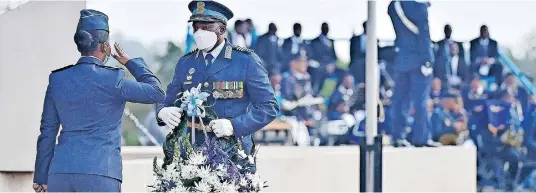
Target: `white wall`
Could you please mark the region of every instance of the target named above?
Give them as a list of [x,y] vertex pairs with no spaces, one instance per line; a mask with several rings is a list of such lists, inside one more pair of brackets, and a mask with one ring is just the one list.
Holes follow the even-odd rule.
[[79,17],[79,11],[87,6],[85,1],[32,1],[0,16],[0,121],[2,125],[0,133],[0,154],[2,158],[0,162],[0,171],[33,171],[37,137],[39,133],[40,120],[45,91],[48,83],[48,77],[51,71],[60,67],[75,63],[79,55],[73,41],[73,37]]
[[[359,147],[329,147],[321,148],[299,147],[261,147],[258,156],[258,172],[262,178],[268,182],[270,187],[265,190],[268,192],[359,192]],[[383,156],[383,192],[476,192],[476,152],[475,148],[459,147],[421,148],[394,148],[386,147]],[[123,147],[123,177],[122,192],[138,192],[147,191],[146,186],[152,182],[152,160],[154,156],[162,157],[161,149],[154,147]],[[31,191],[31,173],[0,173],[0,192],[9,191]]]

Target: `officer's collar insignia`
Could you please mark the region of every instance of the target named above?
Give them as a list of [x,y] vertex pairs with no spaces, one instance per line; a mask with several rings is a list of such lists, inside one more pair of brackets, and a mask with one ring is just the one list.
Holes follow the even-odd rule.
[[491,105],[490,108],[491,112],[495,113],[499,112],[503,110],[503,107],[494,105]]
[[232,57],[232,47],[228,45],[229,46],[226,46],[225,54],[225,58],[227,59],[231,59]]
[[203,2],[198,2],[197,5],[197,14],[203,14],[205,10],[205,3]]
[[189,74],[191,74],[195,73],[195,69],[193,68],[192,68],[189,70]]

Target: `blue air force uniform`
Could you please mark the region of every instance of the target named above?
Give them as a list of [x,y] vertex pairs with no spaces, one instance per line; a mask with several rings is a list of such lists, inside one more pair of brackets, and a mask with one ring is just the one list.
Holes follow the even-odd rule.
[[[278,114],[279,108],[266,71],[260,58],[251,50],[233,45],[225,40],[209,54],[196,49],[180,58],[177,64],[172,82],[167,86],[167,98],[156,106],[156,113],[165,107],[176,106],[177,94],[201,85],[201,90],[212,94],[206,103],[214,105],[212,107],[219,119],[229,119],[234,131],[234,136],[242,139],[242,145],[246,154],[251,154],[253,149],[253,141],[251,135],[273,121]],[[234,14],[223,5],[213,1],[193,1],[188,5],[193,14],[189,21],[220,22],[227,22]],[[195,146],[203,143],[205,137],[202,130],[195,129]],[[209,139],[217,136],[212,132],[208,132]],[[190,122],[187,131],[191,133],[191,124]],[[161,126],[166,124],[158,120]],[[191,117],[187,119],[191,121]]]
[[[283,73],[283,78],[281,84],[281,95],[283,100],[290,101],[297,101],[307,95],[314,95],[311,82],[311,76],[307,73],[297,73],[291,71]],[[311,106],[300,106],[302,107],[297,107],[291,110],[283,113],[288,116],[294,116],[300,121],[306,121],[313,118],[313,113],[315,109]]]
[[426,137],[422,137],[428,135],[427,120],[426,102],[429,96],[431,84],[433,63],[433,58],[432,43],[430,39],[428,23],[428,13],[426,4],[413,1],[399,1],[397,0],[390,3],[388,9],[388,13],[392,21],[396,35],[395,45],[398,51],[394,64],[396,85],[395,86],[393,98],[393,139],[396,141],[402,139],[406,121],[405,113],[410,109],[409,101],[413,101],[415,110],[413,130],[412,128],[413,138],[412,143],[419,146],[427,143]]
[[[37,143],[37,153],[35,165],[34,183],[41,184],[48,184],[50,191],[69,192],[80,191],[84,192],[95,191],[120,191],[122,176],[121,139],[121,124],[122,116],[126,102],[144,103],[148,104],[162,101],[166,97],[160,86],[160,82],[153,74],[141,58],[131,59],[125,65],[137,81],[126,79],[124,69],[105,66],[103,62],[94,57],[82,56],[77,63],[54,71],[49,75],[49,84],[46,91],[39,135]],[[100,12],[92,10],[81,10],[81,16],[77,30],[108,30],[108,19],[106,15]],[[61,124],[62,129],[56,145],[56,138]]]

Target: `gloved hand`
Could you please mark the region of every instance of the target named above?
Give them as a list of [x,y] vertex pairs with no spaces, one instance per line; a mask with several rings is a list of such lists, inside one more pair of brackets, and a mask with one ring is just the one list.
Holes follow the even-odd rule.
[[298,106],[297,102],[293,101],[291,101],[283,100],[282,102],[282,106],[283,110],[289,111],[292,110]]
[[217,137],[225,137],[232,136],[234,132],[234,130],[231,121],[226,119],[216,119],[218,120],[213,120],[209,123],[209,127],[212,128],[212,129],[214,133]]
[[176,127],[180,124],[181,120],[181,114],[183,110],[177,107],[163,107],[158,113],[158,118],[159,118],[169,127]]

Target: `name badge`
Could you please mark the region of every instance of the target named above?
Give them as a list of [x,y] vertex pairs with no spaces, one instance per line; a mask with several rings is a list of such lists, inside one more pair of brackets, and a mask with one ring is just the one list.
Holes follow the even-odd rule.
[[228,99],[243,98],[243,81],[216,81],[218,82],[213,82],[213,95],[215,99]]

